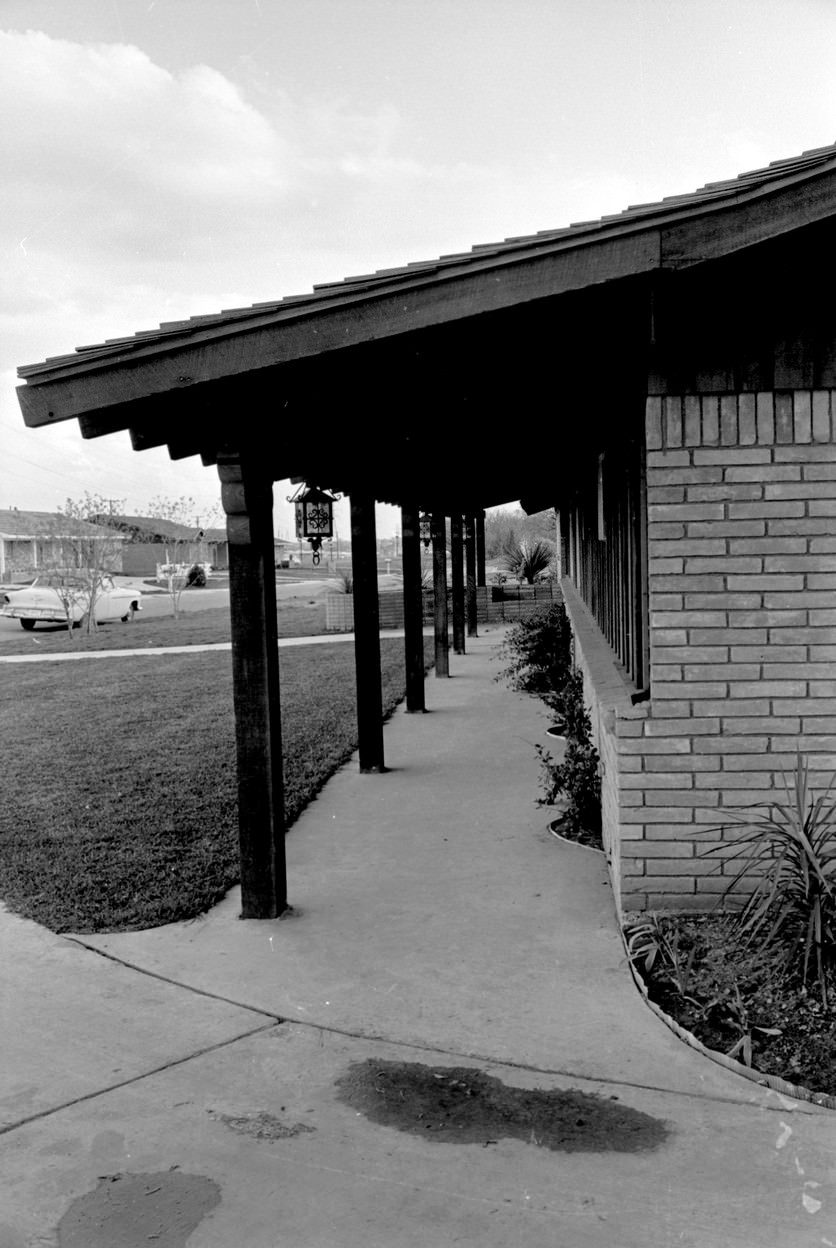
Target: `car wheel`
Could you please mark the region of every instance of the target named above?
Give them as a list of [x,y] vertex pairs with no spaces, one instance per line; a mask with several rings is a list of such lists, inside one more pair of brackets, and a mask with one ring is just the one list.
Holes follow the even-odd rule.
[[22,628],[27,631],[30,631],[34,629],[36,621],[33,619],[25,618],[21,618],[20,621]]

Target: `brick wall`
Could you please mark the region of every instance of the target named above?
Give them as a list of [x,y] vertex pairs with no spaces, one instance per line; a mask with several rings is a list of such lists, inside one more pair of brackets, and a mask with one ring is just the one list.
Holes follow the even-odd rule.
[[[492,623],[513,622],[539,612],[551,601],[558,601],[559,593],[549,584],[529,590],[526,586],[517,593],[514,589],[506,590],[508,596],[494,601],[490,587],[476,586],[477,623]],[[353,599],[351,595],[333,593],[326,596],[326,630],[335,632],[352,631],[354,626]],[[384,629],[403,629],[403,596],[401,590],[384,590],[379,593],[380,627]],[[424,592],[424,624],[433,624],[433,592]],[[452,629],[452,602],[448,590],[448,608],[450,624]]]
[[836,391],[652,397],[647,402],[648,565],[652,701],[642,708],[646,718],[617,719],[613,726],[618,752],[622,899],[625,907],[707,908],[728,882],[700,849],[718,836],[704,834],[727,810],[774,798],[798,748],[811,755],[812,780],[821,787],[836,765]]

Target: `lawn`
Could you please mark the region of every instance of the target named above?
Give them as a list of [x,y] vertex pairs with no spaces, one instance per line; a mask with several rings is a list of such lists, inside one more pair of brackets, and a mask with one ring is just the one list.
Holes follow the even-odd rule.
[[[133,930],[196,916],[218,901],[237,880],[236,788],[230,659],[226,652],[184,654],[6,666],[3,673],[7,712],[1,734],[6,792],[0,810],[0,897],[15,911],[56,931]],[[327,646],[287,648],[280,652],[286,807],[289,825],[356,746],[356,710],[353,645],[349,642]],[[381,641],[384,712],[390,714],[404,693],[403,642]]]
[[[158,617],[138,615],[129,625],[116,622],[101,625],[89,634],[80,629],[69,631],[65,627],[41,625],[31,632],[4,632],[0,637],[0,655],[62,653],[83,650],[141,649],[147,647],[211,644],[230,641],[230,614],[227,606],[182,613],[176,619],[172,614]],[[281,600],[276,611],[279,637],[295,637],[319,635],[325,632],[325,599],[321,597],[311,600],[304,598]]]

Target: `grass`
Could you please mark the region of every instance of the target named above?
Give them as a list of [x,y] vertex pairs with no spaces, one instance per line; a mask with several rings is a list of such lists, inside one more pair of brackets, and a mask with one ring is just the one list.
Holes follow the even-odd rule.
[[[64,653],[83,650],[141,649],[147,647],[212,644],[230,641],[230,618],[228,606],[181,614],[176,620],[173,615],[156,617],[138,616],[131,624],[111,623],[101,625],[91,634],[75,629],[72,637],[66,627],[39,625],[33,632],[3,633],[0,637],[0,655]],[[279,602],[277,613],[279,637],[315,636],[325,633],[325,599],[291,599]]]
[[[8,713],[1,729],[6,793],[0,809],[0,894],[11,909],[56,931],[133,930],[194,917],[218,901],[238,880],[235,765],[230,656],[212,652],[64,664],[11,665],[3,674]],[[353,646],[343,645],[289,648],[280,652],[286,809],[289,825],[356,746],[356,708]],[[390,714],[404,692],[402,642],[381,641],[384,711]]]

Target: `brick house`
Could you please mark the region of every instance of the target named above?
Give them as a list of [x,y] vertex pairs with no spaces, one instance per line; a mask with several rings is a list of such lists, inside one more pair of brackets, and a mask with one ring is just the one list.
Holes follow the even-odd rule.
[[[319,286],[310,293],[175,323],[21,368],[20,405],[30,427],[76,419],[85,438],[128,430],[136,451],[166,444],[174,459],[198,455],[219,471],[229,539],[244,914],[262,918],[282,912],[285,862],[279,855],[283,781],[269,744],[280,737],[280,694],[274,654],[272,483],[291,477],[350,495],[354,549],[360,767],[383,771],[374,500],[399,504],[414,574],[404,575],[408,694],[422,695],[419,511],[429,511],[438,541],[437,603],[445,602],[444,517],[458,534],[488,506],[519,499],[527,511],[559,511],[564,592],[603,766],[604,833],[619,905],[706,908],[726,885],[700,853],[705,831],[731,810],[775,795],[798,747],[810,756],[817,783],[836,765],[836,311],[831,297],[836,235],[836,145],[620,214]],[[461,627],[461,536],[452,542],[453,633]],[[436,617],[436,656],[446,656],[447,622]]]
[[93,524],[57,513],[17,510],[0,510],[0,582],[32,580],[41,569],[58,567],[71,568],[85,563],[94,548],[100,547],[104,554],[104,561],[109,570],[119,573],[122,569],[122,548],[125,540],[122,535]]
[[[623,907],[707,908],[728,885],[715,856],[703,854],[726,810],[776,798],[799,749],[810,756],[811,777],[821,789],[836,767],[836,324],[829,301],[834,220],[810,220],[811,205],[823,203],[833,148],[707,190],[718,198],[731,194],[727,216],[740,218],[738,240],[732,219],[713,233],[706,227],[700,193],[685,201],[702,255],[659,276],[651,311],[646,393],[618,428],[603,421],[578,468],[579,482],[563,490],[560,501],[567,598],[602,760],[605,835]],[[763,205],[745,195],[757,186]]]
[[158,565],[172,562],[209,564],[214,568],[226,568],[228,564],[228,545],[225,530],[218,528],[200,529],[194,524],[185,524],[155,517],[107,514],[96,519],[125,535],[125,544],[123,550],[123,569],[126,575],[139,576],[154,576]]

